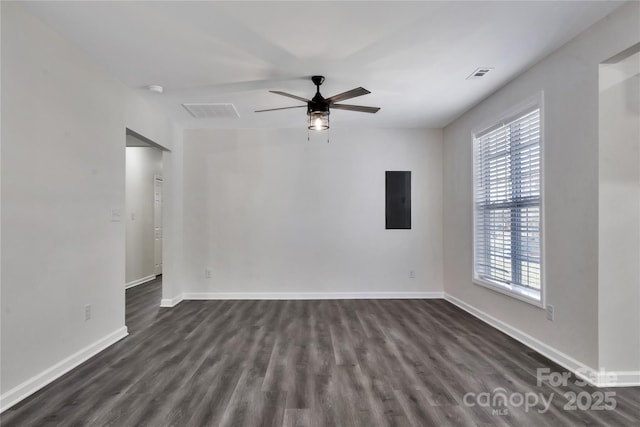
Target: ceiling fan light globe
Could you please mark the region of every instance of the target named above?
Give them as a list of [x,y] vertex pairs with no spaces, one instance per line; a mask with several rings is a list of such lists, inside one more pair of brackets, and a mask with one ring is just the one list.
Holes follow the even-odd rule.
[[318,111],[320,112],[309,112],[309,124],[308,129],[313,130],[324,130],[329,129],[329,116],[328,112]]

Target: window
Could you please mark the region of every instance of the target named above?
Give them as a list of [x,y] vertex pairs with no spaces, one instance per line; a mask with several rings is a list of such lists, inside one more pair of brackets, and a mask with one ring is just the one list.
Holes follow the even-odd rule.
[[483,131],[474,136],[474,282],[542,306],[541,223],[541,117],[540,102],[533,105]]

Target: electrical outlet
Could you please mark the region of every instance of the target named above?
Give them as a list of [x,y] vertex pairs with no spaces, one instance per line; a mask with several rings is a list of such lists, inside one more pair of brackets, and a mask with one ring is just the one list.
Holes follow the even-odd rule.
[[546,308],[546,316],[547,320],[552,321],[554,321],[554,307],[551,305],[547,305]]
[[212,273],[211,269],[205,269],[204,274],[206,279],[210,279],[212,275]]
[[414,270],[410,270],[409,273],[409,278],[414,279],[415,277],[415,272]]
[[91,305],[86,305],[85,308],[85,321],[87,321],[91,319],[92,312],[91,311]]

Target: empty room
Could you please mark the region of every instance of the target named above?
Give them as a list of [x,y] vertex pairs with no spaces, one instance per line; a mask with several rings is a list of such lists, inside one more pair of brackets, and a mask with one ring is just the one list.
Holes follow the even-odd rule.
[[640,1],[0,1],[0,172],[0,425],[5,426],[345,426],[640,426]]

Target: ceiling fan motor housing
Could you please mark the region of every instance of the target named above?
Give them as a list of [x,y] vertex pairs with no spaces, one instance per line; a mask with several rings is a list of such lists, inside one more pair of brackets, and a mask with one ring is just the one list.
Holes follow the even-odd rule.
[[309,102],[308,103],[308,109],[307,114],[316,113],[325,113],[327,116],[329,113],[329,104],[323,99],[322,101],[318,102],[313,100]]
[[308,107],[307,115],[311,115],[313,113],[323,113],[327,115],[329,114],[329,104],[321,94],[319,90],[320,86],[324,81],[324,76],[312,76],[311,80],[317,86],[317,91],[313,98],[307,103]]

